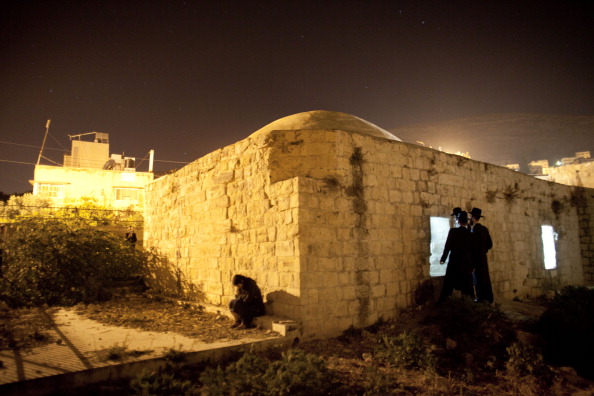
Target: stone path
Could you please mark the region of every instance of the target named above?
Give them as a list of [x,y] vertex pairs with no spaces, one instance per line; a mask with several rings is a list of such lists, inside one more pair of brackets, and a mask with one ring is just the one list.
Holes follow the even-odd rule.
[[50,333],[55,342],[39,347],[26,350],[0,350],[0,395],[17,394],[4,392],[15,388],[14,384],[27,381],[69,373],[87,371],[103,367],[119,365],[126,363],[144,361],[162,357],[171,350],[189,353],[193,352],[206,351],[282,338],[279,334],[272,333],[265,338],[244,338],[208,343],[171,332],[164,333],[143,331],[107,325],[82,317],[71,311],[62,309],[51,317],[45,314],[54,325]]

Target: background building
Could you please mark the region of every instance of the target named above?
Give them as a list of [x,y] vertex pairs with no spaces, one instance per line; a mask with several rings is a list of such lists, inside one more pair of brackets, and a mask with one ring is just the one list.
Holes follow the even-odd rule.
[[152,164],[153,156],[152,150],[148,172],[136,172],[135,159],[117,154],[109,154],[109,137],[107,133],[92,132],[83,134],[70,136],[72,145],[70,154],[64,156],[63,166],[43,165],[37,164],[34,171],[34,178],[31,182],[33,186],[33,195],[38,195],[50,198],[55,205],[60,206],[76,205],[83,198],[92,198],[102,205],[115,208],[127,208],[132,206],[139,210],[144,209],[145,197],[145,185],[153,180]]

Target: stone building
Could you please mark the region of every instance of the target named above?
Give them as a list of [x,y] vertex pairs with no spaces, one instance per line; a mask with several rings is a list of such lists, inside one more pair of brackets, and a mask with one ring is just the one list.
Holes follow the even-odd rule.
[[[441,276],[432,276],[430,258],[443,248],[432,239],[432,224],[449,224],[452,207],[481,207],[495,244],[489,255],[491,276],[496,300],[539,295],[566,285],[593,284],[594,259],[594,190],[546,182],[515,171],[403,142],[383,129],[348,114],[316,110],[282,118],[257,131],[245,139],[211,153],[148,185],[145,224],[145,245],[160,249],[203,294],[205,302],[225,307],[234,294],[230,279],[237,273],[255,278],[262,289],[269,313],[300,321],[306,336],[333,336],[352,326],[359,327],[396,316],[400,309],[431,300],[441,287]],[[545,258],[554,263],[545,267]]]
[[[117,154],[109,154],[109,133],[91,132],[71,136],[71,153],[64,156],[63,165],[36,165],[34,171],[34,179],[30,181],[33,186],[33,194],[49,198],[54,206],[67,206],[79,204],[86,198],[94,198],[99,204],[109,207],[122,209],[127,208],[137,208],[141,212],[144,208],[145,185],[155,178],[152,170],[153,154],[152,149],[148,172],[137,171],[135,164],[135,158],[127,157]],[[83,140],[82,136],[93,139],[89,141]]]

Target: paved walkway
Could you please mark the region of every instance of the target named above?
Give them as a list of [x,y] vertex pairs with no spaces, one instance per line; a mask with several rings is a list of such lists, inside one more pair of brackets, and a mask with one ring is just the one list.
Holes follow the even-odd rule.
[[195,352],[213,350],[235,346],[282,339],[283,337],[276,333],[271,333],[265,337],[251,338],[246,334],[245,338],[208,343],[171,332],[165,333],[144,331],[107,325],[82,317],[71,311],[62,309],[51,317],[45,312],[46,318],[54,324],[50,333],[55,342],[39,347],[26,350],[8,350],[0,351],[0,394],[5,395],[4,391],[15,388],[15,383],[53,376],[136,362],[153,360],[161,357],[171,350],[190,353]]

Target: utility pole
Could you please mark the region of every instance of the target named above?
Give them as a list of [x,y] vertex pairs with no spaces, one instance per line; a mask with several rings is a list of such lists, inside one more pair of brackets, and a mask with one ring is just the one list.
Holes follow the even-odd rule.
[[46,129],[44,137],[40,151],[37,162],[37,165],[39,165],[46,140],[49,130],[51,119],[48,119],[46,125]]

